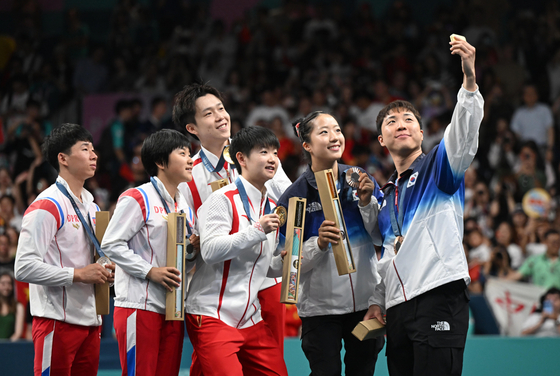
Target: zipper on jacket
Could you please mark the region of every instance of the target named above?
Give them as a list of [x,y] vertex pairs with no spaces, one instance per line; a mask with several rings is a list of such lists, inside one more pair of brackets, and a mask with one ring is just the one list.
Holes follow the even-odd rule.
[[[260,246],[260,252],[253,265],[249,281],[247,304],[244,312],[239,322],[238,323],[237,328],[238,328],[246,314],[250,303],[251,291],[251,283],[254,272],[255,267],[262,254],[263,244],[261,241]],[[263,199],[261,199],[261,205],[259,209],[259,218],[261,217],[261,213],[263,213]]]
[[352,294],[353,306],[353,312],[356,312],[355,305],[355,296],[353,286],[353,280],[352,282],[351,274],[348,274],[350,281]]

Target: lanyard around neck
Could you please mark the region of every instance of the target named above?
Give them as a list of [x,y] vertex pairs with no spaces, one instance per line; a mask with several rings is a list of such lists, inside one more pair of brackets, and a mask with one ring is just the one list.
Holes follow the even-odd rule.
[[[65,186],[58,182],[55,183],[57,187],[70,201],[86,233],[92,242],[96,250],[97,254],[101,257],[105,257],[104,253],[101,251],[101,247],[97,238],[93,233],[90,227],[86,222],[83,216],[76,203],[69,193]],[[89,215],[88,218],[89,220]]]
[[[238,177],[235,182],[241,199],[243,204],[243,206],[250,223],[254,222],[253,221],[251,217],[251,212],[250,208],[249,201],[246,191],[242,182],[240,178]],[[267,199],[265,204],[265,208],[264,213],[266,215],[271,213],[270,204],[268,199]]]
[[[158,194],[160,198],[165,210],[168,215],[170,211],[170,210],[157,185],[157,184],[156,180],[152,177],[150,177],[150,180],[154,188]],[[190,226],[188,220],[185,221],[187,229],[187,232],[189,236],[193,233]],[[183,210],[180,211],[183,212]]]
[[[399,192],[399,186],[395,183],[395,188],[390,195],[391,201],[389,205],[391,224],[393,232],[395,236],[403,236],[402,232],[402,228],[404,216],[404,207],[403,209],[405,195],[406,191],[406,185],[402,185],[400,195]],[[398,220],[395,211],[395,205],[398,209]]]
[[226,162],[223,154],[223,150],[222,152],[218,161],[218,162],[215,167],[213,166],[204,152],[205,151],[201,148],[199,153],[203,164],[204,166],[207,170],[208,171],[212,173],[217,173],[223,169]]

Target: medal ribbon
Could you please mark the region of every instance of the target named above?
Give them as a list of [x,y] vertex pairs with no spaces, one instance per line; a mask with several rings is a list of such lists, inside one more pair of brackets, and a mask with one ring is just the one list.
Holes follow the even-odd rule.
[[[395,189],[390,195],[391,202],[389,206],[390,212],[391,225],[395,236],[402,236],[402,227],[404,216],[404,212],[403,207],[406,190],[406,185],[403,185],[400,194],[400,201],[399,198],[399,186],[395,184]],[[395,212],[395,205],[399,211],[398,216],[398,221]]]
[[[82,214],[77,205],[67,190],[66,187],[57,181],[56,184],[57,188],[69,199],[86,233],[92,242],[96,250],[97,254],[101,257],[105,257],[104,253],[101,251],[101,247],[99,241],[93,233],[90,227],[86,222]],[[89,220],[89,214],[88,217]]]
[[218,162],[216,166],[217,167],[213,167],[207,156],[205,154],[202,148],[201,148],[199,153],[204,166],[207,170],[208,171],[212,173],[217,173],[222,170],[222,169],[227,167],[227,165],[222,151]]
[[[166,212],[168,215],[170,211],[168,206],[161,193],[158,188],[157,183],[153,177],[149,177],[152,184],[159,196]],[[192,231],[190,226],[188,220],[185,221],[187,230],[188,237],[192,234]],[[183,213],[183,210],[181,210],[181,213]]]
[[[250,223],[254,222],[253,221],[251,217],[251,212],[250,208],[249,201],[246,191],[240,178],[238,177],[235,182],[241,199],[243,204],[243,206]],[[266,215],[271,213],[270,204],[268,197],[265,204],[264,214]]]

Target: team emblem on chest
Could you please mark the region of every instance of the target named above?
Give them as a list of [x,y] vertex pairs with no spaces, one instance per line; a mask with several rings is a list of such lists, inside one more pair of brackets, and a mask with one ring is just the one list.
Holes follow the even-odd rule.
[[418,177],[419,172],[418,171],[411,175],[408,181],[407,188],[411,187],[411,186],[415,185],[416,182]]

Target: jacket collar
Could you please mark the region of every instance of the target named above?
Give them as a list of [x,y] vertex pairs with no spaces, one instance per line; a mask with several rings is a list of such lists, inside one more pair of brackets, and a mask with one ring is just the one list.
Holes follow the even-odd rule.
[[[405,178],[411,175],[415,170],[415,169],[420,161],[427,155],[423,153],[417,157],[409,167],[408,169],[403,172],[400,176],[400,178]],[[381,189],[381,190],[385,190],[385,188],[390,187],[389,192],[395,184],[395,182],[398,176],[398,171],[397,173],[396,169],[387,182]]]
[[93,203],[94,199],[93,195],[88,191],[84,188],[82,188],[81,197],[81,199],[75,196],[65,179],[60,176],[57,177],[57,181],[65,187],[71,196],[78,205],[82,205],[85,207],[89,206],[89,204]]
[[264,192],[259,191],[255,186],[246,180],[243,176],[239,175],[239,178],[244,187],[248,197],[253,205],[253,209],[257,215],[260,213],[260,207],[262,202],[266,202],[268,199],[268,195],[267,191],[266,186],[263,188]]

